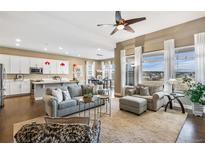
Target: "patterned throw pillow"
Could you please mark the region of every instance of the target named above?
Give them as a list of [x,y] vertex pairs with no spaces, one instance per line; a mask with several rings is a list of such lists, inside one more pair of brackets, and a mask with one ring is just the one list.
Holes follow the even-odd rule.
[[55,89],[53,90],[52,91],[52,96],[56,97],[58,101],[58,102],[62,102],[63,101],[63,97],[62,90],[60,89]]
[[148,87],[140,87],[140,95],[145,96],[150,96],[149,89]]
[[71,98],[70,94],[68,90],[64,90],[63,92],[62,90],[63,96],[63,100],[67,100],[71,99]]

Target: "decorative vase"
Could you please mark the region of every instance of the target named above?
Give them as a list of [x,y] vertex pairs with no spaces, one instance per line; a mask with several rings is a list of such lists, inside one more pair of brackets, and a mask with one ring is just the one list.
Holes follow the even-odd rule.
[[195,102],[192,106],[192,111],[195,116],[199,116],[202,117],[203,116],[203,112],[204,108],[202,104],[196,103]]

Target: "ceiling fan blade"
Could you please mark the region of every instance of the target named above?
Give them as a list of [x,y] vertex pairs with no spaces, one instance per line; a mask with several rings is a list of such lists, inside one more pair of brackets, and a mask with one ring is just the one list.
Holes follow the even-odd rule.
[[97,26],[116,26],[116,24],[97,24]]
[[112,35],[118,31],[117,27],[109,34]]
[[147,19],[144,17],[140,17],[142,18],[136,18],[127,20],[124,22],[128,24],[127,25],[133,24],[137,22],[139,22]]
[[130,26],[126,26],[125,25],[124,30],[134,33],[135,32]]
[[116,11],[115,14],[115,20],[118,21],[122,19],[121,16],[121,12],[120,11]]

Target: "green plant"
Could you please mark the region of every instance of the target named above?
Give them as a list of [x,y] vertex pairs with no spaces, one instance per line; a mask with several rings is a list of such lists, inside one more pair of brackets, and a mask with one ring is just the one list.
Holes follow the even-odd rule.
[[204,85],[201,83],[194,83],[191,78],[186,77],[184,78],[183,79],[183,83],[186,83],[189,88],[189,89],[185,91],[185,94],[190,97],[190,100],[194,103],[198,103],[204,105],[205,105],[205,85]]
[[94,95],[91,93],[86,93],[88,94],[84,94],[84,97],[92,97]]

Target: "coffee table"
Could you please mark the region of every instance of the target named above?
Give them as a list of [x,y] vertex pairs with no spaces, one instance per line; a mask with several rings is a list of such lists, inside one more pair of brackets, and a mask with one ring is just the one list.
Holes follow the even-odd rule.
[[183,113],[185,113],[185,110],[183,104],[179,98],[181,97],[185,97],[185,95],[181,93],[172,93],[168,94],[163,95],[167,97],[168,97],[169,100],[168,101],[166,105],[165,106],[165,113],[166,111],[168,106],[170,106],[170,109],[174,108],[173,107],[173,101],[176,100],[180,105],[182,112]]
[[[94,108],[94,120],[96,120],[96,105],[95,101],[88,102],[84,102],[83,97],[78,97],[80,98],[77,98],[79,102],[78,107],[79,105],[79,118],[81,115],[81,106],[83,103],[84,109],[83,108],[84,116],[85,118],[86,116],[86,112],[88,109],[89,115],[89,117],[91,120],[90,115],[90,110]],[[93,108],[90,108],[90,106],[93,102],[94,106]],[[87,103],[89,106],[89,107],[87,110],[86,107]],[[98,101],[97,99],[96,101]]]

